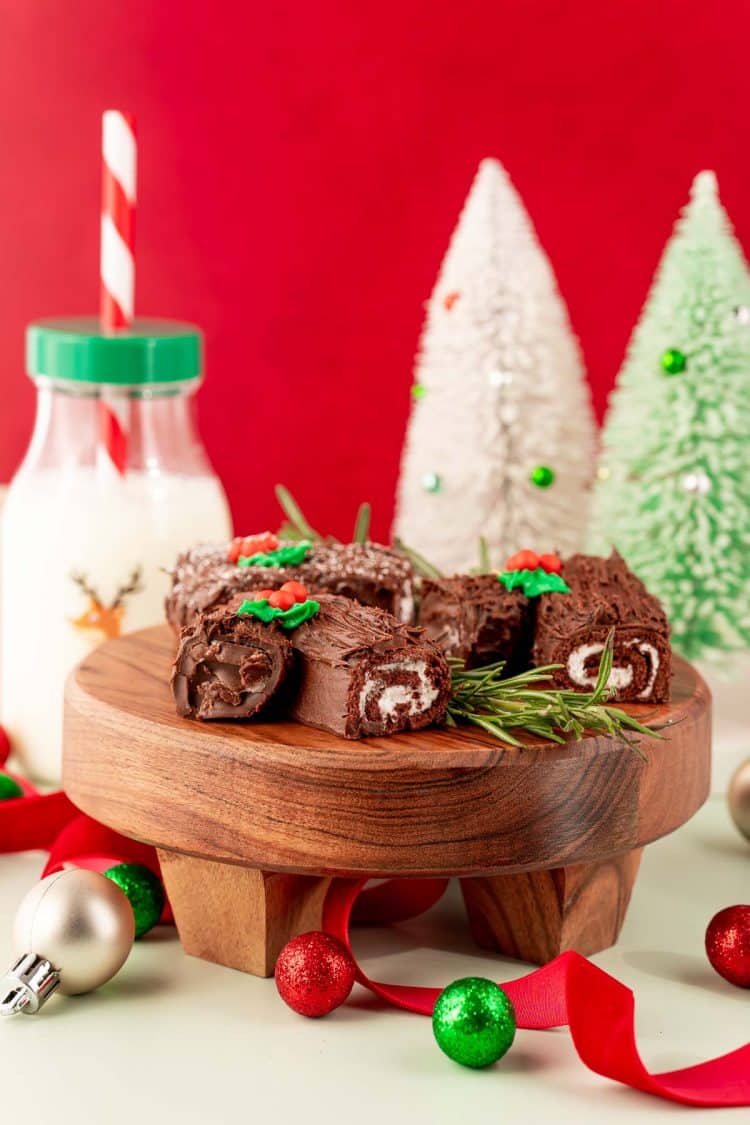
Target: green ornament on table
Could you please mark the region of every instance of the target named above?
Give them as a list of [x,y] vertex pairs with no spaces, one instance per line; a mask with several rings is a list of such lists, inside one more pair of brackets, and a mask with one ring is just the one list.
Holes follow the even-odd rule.
[[485,978],[468,977],[454,981],[439,996],[433,1010],[432,1022],[434,1035],[439,1047],[448,1057],[464,1066],[477,1069],[487,1067],[502,1057],[513,1043],[516,1029],[515,1013],[509,997],[497,984]]
[[19,798],[23,796],[23,791],[20,785],[14,779],[4,772],[0,772],[0,802]]
[[124,892],[132,907],[135,920],[135,939],[142,937],[158,923],[165,905],[165,896],[161,882],[151,870],[143,865],[134,863],[121,863],[105,871],[104,875],[117,885]]

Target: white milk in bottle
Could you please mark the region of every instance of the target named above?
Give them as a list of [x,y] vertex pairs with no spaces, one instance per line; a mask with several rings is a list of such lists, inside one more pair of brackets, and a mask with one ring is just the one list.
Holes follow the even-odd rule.
[[9,490],[3,509],[0,591],[0,661],[2,718],[23,768],[35,778],[58,783],[61,771],[63,690],[66,674],[95,645],[120,633],[163,622],[169,569],[177,553],[197,542],[229,539],[232,528],[224,492],[208,461],[195,426],[194,395],[202,374],[202,337],[195,326],[167,321],[136,320],[131,328],[107,334],[96,319],[45,320],[30,326],[27,335],[27,371],[37,385],[37,416],[29,450]]

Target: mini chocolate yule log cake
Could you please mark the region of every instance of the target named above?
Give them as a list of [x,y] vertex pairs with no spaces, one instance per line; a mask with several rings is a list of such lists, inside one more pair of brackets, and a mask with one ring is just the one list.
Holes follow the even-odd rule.
[[428,637],[448,656],[462,659],[468,669],[498,661],[506,661],[510,669],[519,668],[528,662],[531,641],[529,602],[520,589],[507,590],[494,573],[474,576],[460,575],[445,578],[423,579],[421,587],[419,622]]
[[299,721],[351,739],[420,729],[443,720],[451,688],[449,667],[442,653],[417,629],[400,622],[382,610],[364,606],[340,596],[320,594],[318,598],[320,612],[289,634],[297,659],[297,685],[291,697],[290,715]]
[[564,667],[552,677],[556,686],[590,691],[594,685],[603,648],[610,630],[614,629],[613,667],[609,683],[618,702],[665,702],[669,696],[671,657],[668,622],[661,605],[629,569],[619,554],[614,551],[608,559],[578,554],[566,560],[563,567],[563,576],[570,589],[569,593],[543,593],[539,595],[532,659],[536,666],[559,662]]
[[197,546],[178,557],[172,575],[172,588],[166,600],[166,618],[176,630],[188,624],[200,613],[229,600],[233,595],[269,587],[278,588],[287,580],[296,580],[305,584],[310,591],[336,593],[388,611],[402,621],[412,622],[414,613],[414,575],[409,561],[393,550],[371,542],[346,544],[280,542],[271,532],[236,540],[227,546]]
[[265,624],[251,617],[241,617],[227,604],[198,616],[193,623],[182,631],[171,680],[177,712],[182,716],[205,720],[247,719],[254,715],[274,697],[292,669],[294,655],[289,640],[274,621]]

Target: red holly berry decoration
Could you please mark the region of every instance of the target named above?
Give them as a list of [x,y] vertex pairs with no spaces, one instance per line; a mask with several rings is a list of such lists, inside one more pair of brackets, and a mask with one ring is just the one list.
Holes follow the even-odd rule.
[[535,570],[540,564],[539,556],[534,552],[530,550],[522,550],[509,558],[506,563],[506,569],[510,571],[519,570]]
[[283,949],[278,959],[275,970],[276,986],[281,997],[288,1006],[300,1014],[310,1017],[322,1017],[346,1002],[354,984],[356,969],[352,956],[341,942],[326,933],[316,931],[303,934],[291,940]]
[[272,592],[268,598],[269,605],[273,608],[279,609],[283,611],[290,609],[295,603],[295,596],[288,590],[281,589]]
[[255,591],[252,592],[250,601],[270,600],[271,595],[275,593],[274,589],[269,588]]
[[279,590],[290,593],[293,597],[295,602],[302,603],[306,601],[308,597],[308,592],[305,586],[299,582],[291,580],[284,583]]
[[710,963],[717,973],[731,983],[739,987],[750,988],[750,905],[733,905],[722,910],[713,917],[707,928],[705,939],[706,951]]
[[270,532],[265,532],[251,536],[234,538],[230,544],[228,551],[228,558],[230,562],[237,563],[240,557],[250,557],[256,554],[263,554],[278,549],[279,543],[277,536]]
[[553,553],[539,555],[538,565],[548,573],[560,574],[562,570],[562,562],[558,556]]

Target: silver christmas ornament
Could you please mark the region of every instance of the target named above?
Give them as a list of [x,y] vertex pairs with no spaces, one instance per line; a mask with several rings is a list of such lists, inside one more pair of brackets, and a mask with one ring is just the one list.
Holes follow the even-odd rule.
[[711,481],[703,470],[698,470],[687,474],[682,479],[681,486],[686,492],[698,495],[706,495],[711,489]]
[[81,869],[69,869],[51,875],[39,882],[23,900],[14,918],[13,937],[18,958],[0,985],[0,1014],[35,1013],[56,990],[69,996],[92,991],[111,979],[123,965],[132,948],[135,932],[134,914],[128,898],[116,884],[97,872]]
[[731,817],[738,831],[750,842],[750,757],[737,768],[730,781],[728,793],[728,803]]

